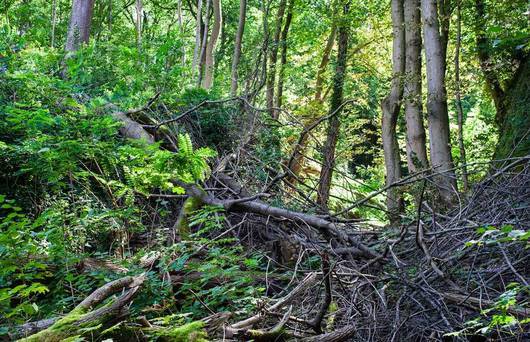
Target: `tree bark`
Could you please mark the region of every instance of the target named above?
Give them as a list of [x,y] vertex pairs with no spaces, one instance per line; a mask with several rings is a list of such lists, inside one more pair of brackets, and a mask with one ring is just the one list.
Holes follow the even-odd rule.
[[436,184],[440,194],[441,200],[447,204],[451,202],[454,196],[456,189],[456,183],[454,172],[450,171],[453,167],[450,144],[449,129],[449,123],[445,82],[445,61],[443,58],[436,0],[421,0],[422,17],[423,21],[427,76],[428,96],[427,104],[430,139],[430,152],[432,167],[435,172],[444,172],[434,178]]
[[[335,151],[339,133],[340,123],[339,116],[335,115],[330,118],[327,133],[327,137],[323,151],[323,165],[321,170],[319,184],[317,194],[317,203],[323,208],[327,208],[330,193],[333,169],[335,164]],[[338,46],[337,61],[333,84],[333,92],[330,105],[330,114],[341,106],[343,99],[343,90],[347,64],[348,39],[349,31],[348,23],[343,20],[339,22],[338,33]],[[349,11],[349,3],[343,4],[343,15],[346,16]]]
[[268,70],[268,74],[266,86],[266,102],[268,111],[272,118],[277,118],[279,113],[274,109],[274,94],[276,75],[276,67],[278,51],[278,47],[282,26],[283,19],[286,5],[286,0],[280,0],[280,2],[276,17],[276,24],[275,31],[272,44],[270,47],[270,53]]
[[201,44],[201,48],[199,58],[199,70],[197,82],[197,86],[200,87],[203,81],[205,70],[205,65],[206,53],[208,41],[209,28],[210,16],[210,4],[212,0],[206,0],[205,16],[204,21],[204,27],[202,33]]
[[55,46],[55,32],[57,17],[57,0],[53,0],[52,3],[51,23],[51,47],[54,48]]
[[461,7],[460,0],[458,0],[456,11],[456,40],[454,64],[455,70],[455,101],[457,113],[458,125],[458,141],[460,157],[460,161],[462,176],[463,190],[468,191],[468,177],[466,163],[466,158],[463,134],[464,119],[464,115],[462,106],[461,95],[460,64],[461,33]]
[[322,101],[322,92],[323,86],[324,74],[329,63],[331,51],[333,47],[335,40],[337,30],[337,26],[333,23],[330,34],[323,52],[322,58],[317,72],[315,90],[315,101],[320,102]]
[[94,0],[73,0],[69,25],[66,41],[65,50],[68,52],[78,51],[80,45],[88,43],[90,36],[90,29],[94,4]]
[[293,13],[293,9],[295,0],[290,0],[289,3],[285,22],[284,27],[282,31],[280,39],[281,49],[281,57],[280,68],[278,78],[278,84],[276,96],[275,105],[277,108],[281,108],[283,99],[283,88],[285,73],[285,69],[287,62],[287,53],[288,47],[287,40],[290,27],[292,21]]
[[[381,104],[382,113],[382,138],[384,154],[386,174],[386,184],[387,186],[400,180],[401,176],[401,163],[399,153],[399,147],[397,139],[396,130],[397,120],[400,110],[403,93],[403,87],[402,82],[405,69],[405,42],[404,13],[403,0],[392,0],[391,6],[393,33],[392,74],[393,72],[390,92],[383,100]],[[399,223],[399,216],[403,211],[404,207],[402,193],[398,188],[390,188],[387,192],[386,205],[387,203],[388,216],[391,224],[395,224]]]
[[[442,58],[446,62],[447,54],[447,49],[449,38],[450,29],[451,9],[451,0],[438,0],[438,12],[440,27],[440,35]],[[444,74],[446,69],[446,63],[444,63]]]
[[141,51],[142,43],[142,36],[143,16],[143,7],[142,0],[136,0],[135,5],[136,18],[135,22],[136,28],[136,35],[138,51]]
[[222,21],[222,17],[221,0],[213,0],[213,9],[214,21],[211,34],[206,50],[205,66],[203,82],[202,83],[203,88],[209,89],[213,86],[214,68],[214,52],[216,45],[220,32]]
[[507,89],[506,93],[509,94],[506,100],[507,104],[499,132],[499,138],[494,155],[494,159],[501,159],[511,157],[520,157],[530,155],[530,61],[530,57],[527,52],[526,58],[522,60],[513,80],[510,82],[511,86]]
[[197,68],[199,61],[199,55],[201,48],[201,32],[202,10],[202,0],[198,0],[197,6],[196,19],[195,45],[192,63],[192,75],[196,75],[197,73]]
[[[182,0],[179,0],[177,4],[177,18],[179,26],[180,38],[181,39],[183,39],[184,35],[184,30],[182,12]],[[181,50],[181,54],[182,52],[181,61],[181,66],[185,67],[186,63],[186,48],[183,43]]]
[[236,96],[238,87],[238,69],[241,53],[242,45],[242,41],[246,20],[246,12],[247,0],[240,0],[239,16],[239,20],[238,27],[235,39],[234,47],[234,51],[232,60],[231,81],[231,92],[232,96]]
[[405,62],[404,93],[406,127],[407,131],[406,136],[407,164],[410,173],[415,173],[428,167],[428,163],[426,145],[426,135],[423,121],[422,106],[422,72],[421,49],[421,31],[420,4],[420,0],[404,0],[404,7],[405,37],[405,51],[406,49]]

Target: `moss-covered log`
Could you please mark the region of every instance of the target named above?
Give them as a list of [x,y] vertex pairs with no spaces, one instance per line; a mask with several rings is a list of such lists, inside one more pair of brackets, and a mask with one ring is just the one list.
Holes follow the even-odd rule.
[[[128,276],[108,283],[96,290],[78,305],[69,313],[44,330],[19,340],[19,341],[34,342],[44,341],[51,342],[60,341],[77,336],[82,336],[91,332],[102,330],[104,326],[110,323],[114,323],[127,315],[127,310],[126,306],[134,297],[145,279],[143,275],[136,277]],[[123,294],[116,299],[94,310],[93,309],[113,294],[125,289],[128,289]]]

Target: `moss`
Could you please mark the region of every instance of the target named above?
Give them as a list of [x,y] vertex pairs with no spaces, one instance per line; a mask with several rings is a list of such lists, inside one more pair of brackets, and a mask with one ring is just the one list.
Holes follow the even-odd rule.
[[153,328],[145,329],[149,332],[152,332],[156,336],[161,338],[165,341],[178,342],[207,342],[207,333],[203,330],[204,326],[204,322],[200,321],[195,321],[178,327],[168,328]]
[[501,159],[509,157],[520,157],[530,154],[530,62],[528,59],[523,66],[520,73],[510,89],[507,100],[507,109],[503,124],[500,130],[499,140],[495,152],[494,159]]
[[176,230],[181,238],[181,239],[186,240],[188,239],[191,233],[189,222],[189,216],[195,211],[201,208],[203,204],[201,200],[194,197],[189,197],[184,202],[182,210],[176,223]]
[[36,334],[30,336],[26,338],[21,339],[18,341],[31,342],[41,342],[39,341],[56,342],[61,341],[71,336],[73,331],[78,331],[80,327],[74,325],[78,321],[87,313],[86,309],[78,308],[73,310],[67,315],[56,322],[48,328]]

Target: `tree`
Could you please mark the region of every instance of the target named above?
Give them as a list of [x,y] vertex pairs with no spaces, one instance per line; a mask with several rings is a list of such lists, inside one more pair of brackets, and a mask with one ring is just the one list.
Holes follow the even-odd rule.
[[344,81],[346,73],[348,48],[349,28],[349,23],[347,18],[350,4],[347,2],[342,5],[342,18],[340,18],[338,25],[338,45],[337,60],[333,82],[333,92],[330,103],[330,114],[334,114],[329,120],[328,124],[327,135],[323,150],[323,165],[321,170],[317,194],[317,202],[322,208],[327,208],[330,193],[333,170],[335,163],[335,151],[339,133],[340,123],[338,112],[340,111],[343,99]]
[[143,7],[142,0],[136,0],[135,5],[136,18],[135,22],[136,28],[137,42],[138,50],[141,50],[142,42],[142,36],[143,16]]
[[199,66],[199,70],[197,82],[198,86],[201,86],[204,78],[206,58],[206,53],[208,42],[208,37],[210,26],[210,5],[212,0],[206,0],[205,16],[204,20],[204,24],[202,30],[202,35],[200,47],[199,61],[198,62]]
[[288,46],[287,41],[288,35],[292,20],[293,14],[293,9],[295,0],[290,0],[288,8],[285,22],[284,27],[282,31],[280,39],[281,49],[281,55],[280,68],[278,78],[278,84],[276,96],[276,100],[274,101],[276,108],[281,108],[282,105],[283,89],[285,73],[285,69],[287,62],[287,54]]
[[405,104],[406,136],[407,163],[409,172],[414,173],[427,167],[428,163],[426,145],[426,135],[423,121],[422,106],[422,80],[421,37],[420,0],[404,0],[405,46],[405,70],[403,95]]
[[286,5],[286,0],[280,0],[280,1],[276,17],[276,24],[272,43],[270,47],[270,53],[267,77],[266,88],[266,98],[267,108],[271,117],[276,118],[279,114],[274,108],[274,94],[276,75],[276,67],[278,52],[278,48],[282,26],[285,9]]
[[[527,25],[521,30],[515,25],[511,25],[512,32],[503,32],[506,41],[512,42],[508,44],[503,44],[501,48],[494,49],[487,33],[487,14],[484,0],[475,0],[475,7],[476,18],[475,23],[476,46],[478,58],[485,82],[496,109],[495,121],[499,130],[499,138],[493,158],[500,159],[510,157],[527,155],[530,151],[530,141],[528,137],[530,133],[530,121],[528,117],[530,110],[529,91],[530,53],[526,50],[517,48],[520,44],[525,44],[525,38],[516,37],[526,30],[528,23],[523,20],[521,25]],[[513,5],[523,13],[527,9],[527,1],[514,1]],[[510,70],[504,70],[498,65],[506,67]],[[507,79],[503,83],[502,79]]]
[[[382,117],[382,136],[386,173],[386,182],[387,186],[400,180],[401,176],[401,163],[399,153],[399,147],[396,132],[397,119],[400,111],[403,89],[402,81],[405,69],[405,42],[404,13],[403,0],[392,0],[391,4],[392,10],[393,43],[392,62],[392,79],[390,93],[381,101]],[[388,215],[391,223],[397,223],[399,219],[399,215],[403,210],[403,200],[400,189],[394,188],[390,188],[387,192],[387,205]]]
[[452,201],[456,187],[456,182],[454,174],[450,143],[449,128],[449,122],[445,81],[445,61],[442,55],[442,43],[439,28],[439,24],[436,0],[421,0],[421,4],[424,34],[428,93],[427,102],[428,119],[429,125],[430,147],[431,164],[434,172],[439,174],[433,177],[443,202],[448,203]]
[[204,78],[202,82],[202,86],[206,89],[210,89],[213,84],[214,62],[214,52],[219,35],[222,23],[222,17],[221,0],[213,0],[213,10],[214,20],[211,35],[206,48],[205,64],[204,73]]
[[[198,0],[197,5],[196,19],[195,36],[195,41],[194,52],[192,62],[192,75],[194,75],[198,72],[196,72],[199,61],[199,56],[201,49],[201,35],[202,13],[202,0]],[[209,1],[211,0],[206,0]]]
[[456,41],[454,62],[455,76],[455,104],[457,113],[458,129],[458,142],[460,157],[461,170],[462,174],[463,190],[468,191],[468,179],[464,141],[463,133],[464,121],[464,115],[462,106],[461,93],[460,64],[461,34],[461,5],[460,0],[458,0],[456,11]]
[[242,42],[246,19],[246,12],[247,0],[240,0],[239,15],[239,19],[237,31],[235,39],[234,47],[234,51],[232,59],[231,80],[231,92],[232,96],[237,96],[238,80],[238,68],[241,54]]
[[90,29],[94,4],[94,0],[73,0],[65,48],[67,52],[77,51],[81,44],[85,44],[88,43],[90,36]]
[[[324,75],[329,63],[330,57],[336,38],[337,27],[334,21],[326,43],[317,72],[315,86],[315,94],[314,101],[319,108],[323,101],[322,94]],[[304,155],[306,151],[309,138],[309,134],[305,134],[300,143],[294,146],[293,157],[287,166],[290,171],[286,181],[292,184],[296,184],[299,175],[304,163]],[[311,117],[304,125],[304,131],[312,122],[309,121],[315,118]]]

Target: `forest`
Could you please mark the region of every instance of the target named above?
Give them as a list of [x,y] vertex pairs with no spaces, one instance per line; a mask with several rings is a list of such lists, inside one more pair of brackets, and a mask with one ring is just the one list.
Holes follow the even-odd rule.
[[5,0],[0,2],[0,341],[259,341],[343,342],[347,341],[530,341],[530,1],[524,0]]

